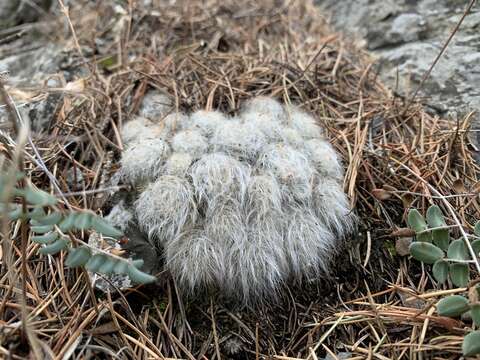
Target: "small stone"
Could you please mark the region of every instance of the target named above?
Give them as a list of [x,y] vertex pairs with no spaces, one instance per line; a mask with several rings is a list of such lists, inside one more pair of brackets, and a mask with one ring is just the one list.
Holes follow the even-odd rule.
[[173,104],[170,98],[162,93],[158,91],[149,91],[145,96],[142,101],[141,106],[139,112],[140,116],[152,120],[150,121],[158,122],[168,114],[172,109]]
[[83,174],[80,169],[71,167],[67,172],[66,177],[66,179],[67,183],[71,190],[78,190],[82,189],[84,180]]
[[342,352],[335,354],[335,356],[334,358],[331,354],[327,354],[324,358],[323,360],[346,360],[351,358],[352,357],[352,353],[350,352]]
[[399,42],[409,42],[419,40],[421,37],[422,32],[426,31],[426,21],[421,15],[415,14],[410,14],[402,14],[396,17],[391,26],[391,30],[389,36],[393,39],[397,38]]
[[401,256],[406,256],[410,254],[410,252],[409,247],[412,241],[412,237],[400,237],[402,238],[398,238],[395,244],[395,248],[398,255]]

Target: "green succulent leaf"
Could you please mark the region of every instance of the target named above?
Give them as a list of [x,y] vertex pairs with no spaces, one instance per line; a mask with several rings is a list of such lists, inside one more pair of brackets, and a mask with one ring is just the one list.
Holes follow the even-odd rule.
[[[15,185],[15,183],[22,179],[26,175],[22,172],[18,172],[15,174],[9,173],[5,173],[1,175],[0,176],[0,193],[4,194],[3,193],[7,184],[9,187],[9,191],[11,190],[9,186]],[[5,169],[1,169],[2,173]],[[12,175],[14,175],[15,179],[14,180]]]
[[93,214],[85,211],[86,212],[79,212],[75,218],[74,225],[74,227],[80,230],[85,230],[91,227],[92,222]]
[[137,259],[132,261],[132,265],[136,267],[137,268],[141,268],[143,266],[144,262],[144,260],[142,259]]
[[444,257],[444,252],[438,247],[430,243],[426,242],[420,242],[412,242],[409,247],[411,255],[417,260],[428,264],[432,264]]
[[62,238],[57,240],[51,244],[47,245],[39,250],[39,253],[44,254],[54,255],[62,250],[66,249],[68,247],[69,243],[66,239]]
[[421,232],[427,229],[427,225],[423,216],[415,209],[411,209],[408,214],[408,216],[407,221],[410,228],[413,229],[416,233]]
[[479,237],[480,237],[480,220],[478,221],[477,221],[474,227],[474,234]]
[[37,219],[38,222],[44,225],[55,225],[59,223],[62,219],[62,214],[59,212],[54,212],[56,211]]
[[27,187],[24,189],[24,193],[23,195],[26,201],[31,204],[33,205],[44,206],[52,206],[56,204],[57,203],[57,199],[56,197],[51,195],[44,191],[31,188],[32,187]]
[[60,222],[59,227],[62,232],[67,232],[73,229],[75,225],[75,220],[77,216],[77,213],[73,212],[69,214]]
[[126,274],[128,269],[129,264],[128,263],[126,259],[125,261],[119,260],[115,265],[113,269],[113,272],[116,274]]
[[123,236],[123,233],[110,224],[102,218],[98,216],[94,216],[91,225],[93,229],[99,233],[100,233],[105,236],[114,238],[118,238]]
[[89,259],[85,265],[86,269],[92,272],[97,272],[100,267],[104,264],[107,259],[106,255],[100,254],[96,254]]
[[13,210],[9,211],[8,216],[9,220],[14,221],[25,218],[28,216],[23,212],[23,210],[21,206],[15,206]]
[[110,258],[107,255],[105,262],[99,267],[98,272],[104,274],[108,274],[106,275],[113,273],[113,270],[117,262],[117,260]]
[[461,263],[452,263],[449,268],[450,278],[453,284],[458,287],[466,287],[470,279],[469,274],[470,276],[470,269],[468,265],[469,264]]
[[38,206],[33,209],[33,210],[29,212],[28,216],[33,220],[38,220],[45,217],[46,215],[46,214],[42,206]]
[[428,209],[426,214],[427,222],[430,228],[433,228],[445,226],[446,224],[443,214],[440,208],[436,205],[431,205]]
[[473,331],[468,334],[465,337],[462,344],[462,351],[464,356],[472,356],[480,354],[480,331]]
[[480,253],[480,239],[478,239],[474,240],[471,244],[472,248],[473,248],[474,252],[477,256],[478,257]]
[[464,240],[462,239],[458,239],[453,241],[452,241],[448,248],[447,255],[448,258],[454,260],[466,260],[470,259],[469,253]]
[[449,246],[450,238],[449,230],[447,229],[433,229],[432,232],[433,243],[443,250],[447,251]]
[[91,253],[89,248],[85,246],[81,246],[83,247],[72,248],[65,262],[65,264],[69,267],[73,268],[81,266],[83,266],[87,263],[91,256]]
[[472,319],[476,326],[480,326],[480,303],[475,303],[477,304],[471,304],[470,306],[470,310]]
[[439,284],[443,284],[447,280],[449,271],[449,264],[446,260],[440,259],[435,262],[433,266],[432,271],[434,277]]
[[459,316],[466,312],[470,310],[469,306],[468,299],[463,296],[459,295],[452,295],[441,299],[437,304],[437,311],[440,316],[455,317]]
[[141,271],[133,265],[129,265],[127,271],[127,273],[129,277],[133,283],[141,284],[145,284],[153,282],[156,280],[156,277]]
[[31,231],[36,232],[34,233],[43,234],[51,231],[55,228],[51,225],[38,225],[36,226],[31,226]]
[[32,239],[33,242],[41,244],[49,244],[58,239],[58,233],[53,231],[52,232],[42,235],[33,236]]
[[421,232],[423,233],[416,234],[416,240],[420,242],[425,242],[432,243],[433,238],[432,233],[432,231],[427,231],[425,232]]

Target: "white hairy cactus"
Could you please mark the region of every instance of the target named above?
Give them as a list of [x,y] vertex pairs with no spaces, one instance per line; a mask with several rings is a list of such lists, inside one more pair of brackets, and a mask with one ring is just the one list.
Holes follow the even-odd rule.
[[266,146],[266,139],[263,133],[259,132],[249,123],[241,123],[237,120],[231,120],[225,122],[218,127],[211,141],[213,145],[213,150],[225,153],[235,157],[241,160],[245,160],[250,163],[255,161],[259,152]]
[[282,144],[268,145],[260,157],[258,166],[265,172],[273,174],[282,186],[282,194],[286,204],[290,203],[292,200],[307,201],[311,198],[311,193],[313,181],[314,169],[310,163],[306,155],[299,151],[287,145]]
[[306,140],[311,139],[318,139],[322,138],[322,129],[318,126],[316,121],[313,117],[294,106],[288,106],[286,110],[287,115],[287,119],[286,121],[288,126],[294,129]]
[[195,159],[200,157],[205,154],[208,148],[208,144],[207,141],[200,132],[193,130],[184,130],[175,134],[172,139],[172,147],[175,152],[184,153],[190,154]]
[[135,210],[140,228],[148,234],[150,238],[159,241],[162,246],[166,240],[178,237],[185,229],[191,226],[195,223],[197,210],[195,204],[193,190],[189,182],[183,178],[167,175],[158,178],[154,183],[150,184],[135,203]]
[[305,142],[305,149],[308,156],[311,161],[314,165],[317,171],[324,177],[331,177],[340,180],[343,176],[343,170],[341,165],[337,154],[333,148],[330,143],[324,141],[319,139],[312,139]]
[[126,207],[123,201],[118,202],[111,210],[109,214],[105,219],[111,224],[119,229],[124,232],[129,226],[134,219],[134,215],[131,210]]
[[158,91],[149,91],[145,96],[142,101],[139,111],[140,116],[147,118],[153,121],[160,119],[169,113],[173,109],[173,104],[170,97]]
[[137,117],[123,125],[121,133],[121,137],[124,145],[128,145],[139,140],[152,139],[157,138],[161,133],[161,128],[157,126],[151,121],[145,118],[141,117]]
[[224,124],[227,119],[225,115],[217,111],[209,111],[201,110],[192,114],[190,118],[191,120],[191,125],[193,129],[196,129],[202,133],[205,137],[211,137],[215,132],[220,125]]
[[241,204],[244,198],[250,174],[250,170],[248,166],[243,164],[232,157],[219,153],[208,154],[192,165],[190,175],[199,203],[205,202],[207,209],[215,209],[218,202],[225,203],[232,201],[237,202]]
[[193,161],[192,155],[185,153],[173,153],[167,160],[164,166],[163,172],[168,175],[172,175],[182,177],[186,175]]
[[280,123],[284,121],[286,116],[286,113],[283,106],[277,101],[271,98],[261,96],[251,99],[245,103],[242,109],[243,111],[241,117],[246,121],[259,118],[263,120],[268,120]]
[[170,148],[166,141],[159,139],[146,139],[146,140],[135,142],[123,152],[121,161],[122,169],[122,177],[128,182],[132,184],[138,184],[151,181],[157,177],[162,164],[165,162],[170,152]]
[[[138,118],[124,125],[122,136],[129,144],[124,151],[121,162],[123,178],[129,183],[147,185],[133,205],[135,220],[157,248],[163,252],[166,266],[184,291],[189,293],[208,288],[220,289],[229,297],[236,296],[245,302],[274,297],[289,281],[315,278],[328,273],[331,268],[331,260],[339,240],[353,229],[353,220],[347,198],[342,189],[343,171],[339,157],[331,145],[322,136],[323,132],[312,116],[294,106],[284,106],[272,98],[260,97],[246,101],[237,117],[228,117],[219,112],[197,111],[189,116],[177,113],[163,114],[164,107],[158,111],[162,118],[152,118],[153,111],[148,112],[149,120]],[[155,136],[146,133],[154,129]]]
[[189,128],[191,123],[191,119],[186,115],[182,113],[177,113],[173,112],[168,114],[161,119],[159,121],[162,128],[162,135],[165,137],[169,137],[173,136],[176,132],[187,129]]

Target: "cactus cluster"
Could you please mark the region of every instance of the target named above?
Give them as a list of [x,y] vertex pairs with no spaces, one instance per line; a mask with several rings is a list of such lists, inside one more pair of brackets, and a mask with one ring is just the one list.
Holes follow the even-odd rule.
[[323,138],[321,129],[313,117],[294,106],[285,106],[272,98],[258,97],[247,101],[236,116],[229,117],[217,111],[199,111],[188,115],[171,111],[168,98],[158,94],[156,111],[143,112],[122,127],[122,137],[124,144],[120,172],[122,181],[131,185],[139,193],[127,207],[140,229],[147,235],[154,246],[163,253],[165,265],[185,292],[190,293],[197,289],[218,288],[225,294],[247,300],[271,297],[288,281],[314,278],[328,272],[332,255],[338,246],[338,241],[353,227],[353,219],[346,196],[342,190],[343,172],[339,157],[329,142]]

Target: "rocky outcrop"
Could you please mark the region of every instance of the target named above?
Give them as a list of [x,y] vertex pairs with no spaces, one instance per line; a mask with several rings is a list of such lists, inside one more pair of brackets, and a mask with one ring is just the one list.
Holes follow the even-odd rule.
[[[400,94],[405,95],[413,92],[432,63],[466,8],[467,2],[463,0],[352,0],[318,0],[317,3],[325,9],[333,25],[347,34],[358,36],[365,46],[378,59],[379,71],[382,79]],[[420,94],[423,100],[441,113],[452,111],[480,110],[480,35],[480,3],[477,3],[450,44],[446,52],[436,66]]]
[[27,23],[36,21],[38,18],[46,13],[52,4],[52,0],[2,0],[0,3],[0,29],[4,29],[18,25],[22,23]]

